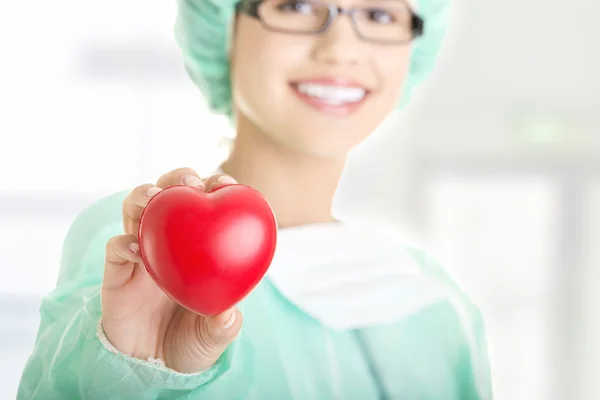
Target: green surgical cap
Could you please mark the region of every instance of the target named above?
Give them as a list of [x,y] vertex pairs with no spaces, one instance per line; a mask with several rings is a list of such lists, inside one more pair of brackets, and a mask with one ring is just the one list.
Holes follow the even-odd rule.
[[[183,55],[185,68],[193,82],[203,92],[211,111],[232,117],[232,101],[230,75],[229,52],[232,29],[232,22],[235,15],[235,7],[239,0],[178,0],[178,10],[175,28],[175,37]],[[433,69],[447,26],[447,17],[450,0],[414,0],[418,14],[424,19],[424,35],[415,41],[411,61],[409,76],[405,84],[404,93],[397,108],[402,108],[408,103],[413,89],[421,83]]]

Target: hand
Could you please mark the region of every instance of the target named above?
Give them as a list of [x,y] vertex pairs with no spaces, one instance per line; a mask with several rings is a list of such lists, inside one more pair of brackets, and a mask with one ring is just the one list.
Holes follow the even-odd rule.
[[223,184],[236,183],[231,177],[224,175],[215,175],[203,182],[192,169],[179,169],[163,175],[155,185],[149,184],[136,187],[123,202],[123,220],[125,234],[114,237],[107,243],[104,276],[101,294],[102,300],[102,322],[105,334],[112,345],[121,352],[132,357],[143,359],[153,358],[163,360],[167,367],[185,373],[195,373],[210,368],[239,333],[242,323],[242,315],[237,307],[211,317],[200,316],[180,306],[164,294],[148,274],[142,262],[137,241],[137,233],[142,212],[150,199],[164,188],[175,185],[184,184],[211,191]]

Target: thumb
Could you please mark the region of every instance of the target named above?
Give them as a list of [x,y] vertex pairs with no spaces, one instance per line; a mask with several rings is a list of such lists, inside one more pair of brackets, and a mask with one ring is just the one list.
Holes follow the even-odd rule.
[[242,324],[242,315],[240,310],[235,307],[220,314],[209,317],[202,316],[191,312],[186,312],[182,326],[174,328],[176,336],[165,340],[167,347],[165,354],[165,362],[167,366],[183,373],[194,373],[207,370],[217,361],[240,332]]
[[205,322],[200,329],[200,339],[207,348],[217,352],[219,356],[234,339],[238,334],[241,328],[243,318],[240,310],[236,306],[234,308],[213,316],[205,318]]

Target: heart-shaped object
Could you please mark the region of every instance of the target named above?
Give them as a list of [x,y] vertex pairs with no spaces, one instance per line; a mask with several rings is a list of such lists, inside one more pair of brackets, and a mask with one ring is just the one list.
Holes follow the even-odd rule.
[[225,311],[238,303],[251,292],[266,274],[274,255],[277,238],[277,226],[275,217],[269,204],[259,192],[248,186],[237,184],[223,186],[209,193],[191,186],[172,186],[161,191],[150,200],[142,214],[138,232],[141,257],[148,272],[159,287],[172,299],[184,307],[200,315],[211,316]]

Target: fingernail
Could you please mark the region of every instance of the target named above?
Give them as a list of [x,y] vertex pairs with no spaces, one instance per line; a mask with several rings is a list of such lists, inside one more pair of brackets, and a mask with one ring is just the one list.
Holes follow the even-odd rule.
[[220,183],[227,184],[237,184],[237,181],[233,178],[232,177],[227,175],[222,175],[224,176],[220,176],[217,181]]
[[128,245],[130,251],[135,254],[136,253],[137,253],[139,249],[139,245],[137,243],[133,242],[134,243],[130,243],[129,246]]
[[236,314],[235,309],[227,321],[223,326],[223,329],[228,329],[232,327],[234,323],[236,318]]
[[184,180],[184,184],[190,186],[192,186],[202,188],[205,186],[204,183],[199,177],[195,176],[187,176]]
[[162,189],[158,187],[154,186],[154,187],[149,188],[146,193],[148,197],[151,197],[155,195],[161,191]]

